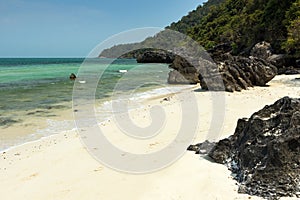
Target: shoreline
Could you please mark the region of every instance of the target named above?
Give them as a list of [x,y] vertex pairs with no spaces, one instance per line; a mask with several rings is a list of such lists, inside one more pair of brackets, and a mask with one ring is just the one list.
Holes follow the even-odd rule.
[[[22,198],[35,199],[110,199],[138,199],[142,200],[151,199],[199,199],[203,198],[210,199],[261,199],[261,198],[237,193],[236,182],[230,177],[230,173],[225,166],[212,163],[190,152],[185,152],[183,156],[171,166],[150,174],[134,175],[114,171],[97,162],[86,150],[76,132],[72,131],[46,137],[39,140],[24,144],[0,153],[0,176],[1,184],[0,191],[3,195],[3,199],[18,199]],[[130,152],[149,153],[157,151],[165,147],[174,136],[180,123],[180,101],[188,102],[190,95],[195,95],[199,108],[199,122],[193,143],[204,141],[207,137],[207,133],[211,125],[212,108],[210,92],[196,92],[192,90],[185,90],[182,99],[170,95],[154,98],[144,101],[143,108],[134,109],[130,111],[132,117],[140,126],[147,126],[152,122],[149,113],[150,106],[161,105],[167,114],[167,119],[171,121],[165,123],[163,133],[156,138],[152,138],[147,141],[135,141],[120,135],[120,130],[113,120],[104,122],[100,125],[103,130],[110,134],[109,139],[120,148]],[[244,117],[248,117],[266,105],[271,104],[283,96],[299,97],[300,91],[297,87],[288,87],[282,83],[285,79],[290,80],[300,76],[278,76],[269,83],[270,87],[260,87],[250,88],[241,92],[229,93],[224,93],[226,102],[224,123],[219,134],[221,139],[227,137],[233,133],[238,119]],[[170,97],[168,101],[162,101],[166,97]],[[247,105],[241,109],[240,104]]]
[[[55,131],[55,133],[50,134],[45,132],[45,131],[49,132],[50,124],[49,126],[49,121],[53,122],[57,124],[67,122],[71,127],[71,123],[74,122],[74,114],[72,111],[72,101],[68,102],[64,102],[53,106],[63,106],[63,109],[56,109],[50,113],[55,116],[49,118],[37,116],[33,116],[33,119],[25,119],[24,122],[21,122],[16,125],[12,125],[8,127],[1,127],[4,133],[9,137],[14,137],[15,139],[6,138],[2,134],[2,140],[7,142],[9,141],[15,144],[15,145],[0,149],[0,153],[16,147],[21,146],[25,144],[33,142],[49,137],[66,132],[71,132],[76,129],[76,125],[72,126],[74,128],[60,131]],[[145,102],[152,100],[161,98],[168,97],[171,93],[154,94],[157,90],[161,90],[163,88],[168,88],[167,90],[171,88],[175,88],[176,92],[172,91],[172,94],[174,94],[200,86],[178,85],[166,85],[165,87],[155,88],[151,88],[147,90],[138,93],[138,102],[140,106],[144,106]],[[106,103],[111,104],[112,100],[111,98],[96,99],[101,103],[96,103],[97,109],[105,108],[104,107]],[[112,112],[109,116],[98,120],[98,124],[101,124],[111,120],[113,114]],[[30,113],[38,112],[42,109],[31,110]],[[146,94],[151,96],[145,98],[142,96]],[[23,116],[32,117],[31,115],[25,114]],[[23,111],[23,113],[28,113],[29,111]],[[133,110],[138,108],[129,108]],[[17,131],[20,134],[16,134]],[[18,140],[24,140],[24,142]]]

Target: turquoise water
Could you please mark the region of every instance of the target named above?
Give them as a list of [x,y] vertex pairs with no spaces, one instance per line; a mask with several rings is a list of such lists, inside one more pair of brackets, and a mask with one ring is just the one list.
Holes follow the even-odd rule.
[[[66,131],[76,128],[72,116],[67,120],[62,111],[66,111],[66,113],[72,113],[72,97],[74,84],[75,82],[69,79],[70,74],[74,73],[78,75],[78,81],[81,77],[79,71],[83,69],[91,69],[92,73],[99,72],[103,73],[101,77],[97,80],[95,96],[95,107],[98,112],[97,119],[101,121],[107,119],[112,115],[111,104],[112,100],[124,99],[129,97],[132,102],[169,92],[166,82],[170,70],[166,64],[138,64],[134,59],[119,59],[115,60],[107,59],[59,58],[0,58],[0,151],[22,143],[38,139],[42,137]],[[87,83],[91,80],[84,80],[83,84]]]
[[[58,107],[64,102],[68,102],[72,101],[72,93],[74,82],[68,79],[71,73],[77,73],[84,60],[83,58],[0,58],[0,126],[9,126],[23,121],[23,116],[16,115],[16,112],[21,111],[26,114],[30,114],[32,109],[45,109],[47,110]],[[97,99],[109,99],[115,90],[116,83],[125,75],[118,70],[129,70],[134,69],[135,76],[130,76],[130,83],[140,82],[143,81],[152,83],[142,85],[139,89],[140,92],[158,87],[166,82],[169,70],[167,65],[157,64],[146,64],[142,65],[131,59],[122,59],[116,60],[107,67],[108,63],[113,61],[109,59],[90,59],[88,64],[98,68],[104,72],[99,81],[99,85],[95,97]],[[136,88],[127,83],[128,87],[122,87],[119,93],[128,92]]]

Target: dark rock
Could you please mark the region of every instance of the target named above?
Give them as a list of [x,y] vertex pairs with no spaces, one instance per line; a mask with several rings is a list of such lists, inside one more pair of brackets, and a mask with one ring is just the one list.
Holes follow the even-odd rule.
[[240,184],[239,192],[255,195],[270,199],[276,199],[285,196],[296,196],[300,199],[300,99],[293,99],[288,97],[284,97],[276,102],[272,105],[266,106],[261,110],[255,113],[248,119],[239,119],[234,135],[226,139],[219,141],[214,148],[210,151],[209,156],[218,163],[226,164],[233,173],[236,179]]
[[253,47],[250,54],[251,56],[267,60],[273,65],[277,67],[278,71],[278,74],[284,74],[288,75],[293,74],[298,74],[300,73],[300,69],[297,69],[299,65],[298,66],[296,58],[290,55],[284,54],[272,54],[272,48],[270,44],[271,43],[264,42],[260,42]]
[[170,68],[175,69],[169,73],[168,83],[175,84],[180,84],[184,83],[189,84],[196,84],[200,82],[199,79],[199,72],[201,67],[197,64],[194,65],[189,62],[184,58],[176,55],[174,60],[172,64],[171,63]]
[[[224,86],[226,91],[231,92],[240,91],[249,87],[258,86],[264,86],[277,75],[277,68],[267,61],[259,58],[253,57],[249,57],[233,56],[229,54],[224,55],[217,56],[219,55],[214,55],[213,59],[216,60],[218,66],[219,72],[222,77]],[[214,77],[216,76],[214,71],[210,71],[209,67],[208,70],[201,74],[200,74],[199,78],[202,89],[209,90],[218,90],[222,87],[215,82],[217,81],[213,81]],[[213,80],[209,82],[210,89],[206,80]]]
[[[231,56],[232,46],[230,43],[225,43],[219,45],[208,51],[209,55],[204,49],[195,48],[192,44],[189,48],[177,47],[170,51],[149,49],[138,56],[137,61],[141,63],[171,63],[169,67],[173,69],[169,74],[168,83],[173,84],[195,84],[200,83],[203,90],[224,91],[230,91],[228,92],[240,91],[249,87],[258,86],[265,86],[277,73],[276,67],[266,60],[257,57],[249,56],[251,57]],[[264,42],[253,47],[253,55],[256,55],[260,57],[265,57],[271,53],[269,53],[270,45]]]
[[198,76],[193,76],[190,74],[187,75],[189,76],[188,78],[186,74],[186,77],[176,70],[172,70],[174,71],[169,72],[168,81],[169,84],[195,84],[200,80],[194,78]]
[[174,55],[170,52],[162,50],[147,50],[147,51],[137,56],[137,62],[140,63],[172,63],[174,59]]
[[200,154],[205,155],[207,154],[212,150],[216,143],[214,142],[210,142],[206,140],[205,142],[194,145],[190,145],[187,150],[191,151],[195,151],[196,154]]
[[73,73],[71,73],[70,78],[69,76],[70,80],[75,80],[76,79],[76,75]]
[[165,97],[164,99],[163,97],[163,101],[170,101],[170,97]]
[[299,68],[300,68],[300,59],[298,60],[296,60],[296,67]]
[[252,49],[250,53],[251,56],[263,59],[268,59],[272,54],[272,49],[271,44],[264,41],[263,42],[257,43]]
[[226,44],[219,45],[208,51],[209,54],[202,53],[196,58],[190,56],[179,51],[182,56],[178,56],[177,50],[176,55],[174,60],[170,66],[170,68],[175,69],[169,75],[168,83],[194,83],[192,84],[200,83],[202,89],[214,91],[227,91],[229,92],[240,91],[249,87],[258,86],[265,86],[268,82],[274,78],[277,73],[277,68],[269,62],[263,59],[251,56],[249,57],[233,56],[229,53],[232,50],[231,45],[226,43]]
[[273,55],[268,58],[268,62],[269,60],[273,65],[277,67],[278,71],[278,74],[298,74],[300,71],[300,69],[297,69],[297,63],[295,58],[291,56],[284,54],[280,54],[278,55]]
[[173,62],[171,63],[169,67],[173,69],[175,69],[170,73],[169,74],[168,83],[177,84],[185,83],[190,84],[196,84],[200,82],[199,78],[199,74],[206,68],[208,68],[215,69],[217,68],[207,53],[204,49],[194,49],[196,50],[190,49],[176,48],[174,51],[175,56]]

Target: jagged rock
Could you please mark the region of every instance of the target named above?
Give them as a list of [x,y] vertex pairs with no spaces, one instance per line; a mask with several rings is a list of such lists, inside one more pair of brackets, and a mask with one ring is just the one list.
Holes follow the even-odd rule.
[[[169,74],[168,83],[175,84],[195,84],[200,83],[202,89],[218,91],[223,90],[231,92],[240,91],[249,87],[258,86],[265,86],[268,82],[274,78],[277,73],[276,67],[269,62],[261,58],[250,56],[251,57],[233,56],[230,54],[232,48],[230,44],[225,43],[217,46],[209,51],[210,55],[204,50],[198,50],[191,48],[190,49],[184,48],[177,48],[170,52],[162,50],[147,50],[137,58],[137,61],[143,63],[171,63],[170,68],[174,69]],[[263,42],[262,44],[256,45],[253,49],[253,54],[261,57],[269,55],[269,45]]]
[[[181,83],[196,84],[200,82],[198,77],[200,72],[199,73],[201,66],[195,63],[198,63],[195,61],[194,65],[189,62],[184,58],[176,55],[174,60],[172,64],[171,63],[170,68],[175,69],[169,73],[168,83],[175,84]],[[190,58],[191,62],[193,62],[193,58]]]
[[[169,74],[169,83],[200,83],[202,89],[206,90],[217,91],[224,90],[229,92],[240,91],[249,87],[258,86],[265,86],[268,82],[274,78],[277,73],[277,68],[269,62],[263,59],[251,56],[250,57],[234,56],[230,55],[231,48],[231,44],[223,44],[217,46],[209,51],[209,54],[199,53],[202,55],[196,58],[181,53],[182,56],[176,56],[170,67],[175,70]],[[186,82],[181,80],[186,79]]]
[[[258,86],[264,86],[277,75],[277,71],[276,67],[271,64],[267,61],[256,57],[251,57],[232,56],[229,54],[224,55],[216,55],[212,58],[217,61],[219,72],[222,77],[224,85],[226,91],[231,92],[236,91],[240,91],[249,87]],[[220,90],[221,86],[217,84],[214,80],[216,72],[208,70],[201,74],[200,74],[199,78],[202,89],[209,90]],[[207,80],[211,82],[207,83]]]
[[276,199],[285,196],[296,196],[300,199],[300,99],[294,99],[285,97],[275,102],[274,105],[266,106],[261,110],[255,113],[248,119],[239,119],[234,135],[226,139],[219,141],[209,154],[212,159],[218,163],[226,164],[233,173],[236,179],[240,184],[239,192],[255,195],[270,199]]
[[174,55],[170,52],[162,50],[149,50],[137,56],[137,62],[140,63],[172,63],[174,59]]
[[296,60],[296,67],[299,68],[300,68],[300,59],[298,60]]
[[251,56],[263,59],[268,59],[272,54],[272,49],[271,44],[264,41],[261,42],[256,44],[252,49],[250,53]]
[[197,83],[198,80],[194,80],[193,78],[198,76],[191,76],[191,74],[185,76],[190,76],[190,78],[188,77],[183,76],[181,73],[175,70],[169,72],[168,81],[169,84],[193,84]]
[[[191,49],[178,48],[174,49],[174,51],[175,56],[173,62],[168,66],[174,70],[169,74],[168,82],[174,84],[181,83],[196,84],[200,82],[199,77],[199,75],[203,69],[208,68],[211,66],[212,69],[217,67],[213,67],[214,63],[210,60],[209,56],[205,50],[203,49]],[[176,77],[178,78],[173,78]]]
[[213,142],[209,142],[207,139],[205,142],[194,145],[190,145],[187,150],[191,151],[195,151],[195,154],[200,154],[204,155],[209,153],[215,145],[217,143]]

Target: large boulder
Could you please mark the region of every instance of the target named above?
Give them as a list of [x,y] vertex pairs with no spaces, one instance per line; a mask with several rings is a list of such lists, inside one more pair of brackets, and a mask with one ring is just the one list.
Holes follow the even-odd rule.
[[174,79],[174,75],[178,76],[178,72],[185,78],[187,83],[200,83],[202,89],[214,91],[224,90],[229,92],[240,91],[249,87],[258,86],[264,86],[277,75],[277,68],[268,61],[257,57],[249,56],[251,57],[233,56],[227,51],[231,51],[231,46],[227,44],[223,44],[211,49],[208,54],[203,53],[201,57],[196,58],[185,55],[184,57],[176,55],[174,60],[170,66],[175,72],[169,73],[173,77],[169,77],[169,83],[182,83],[182,79],[178,82]]
[[[200,73],[206,68],[211,68],[211,70],[215,69],[217,68],[215,64],[210,58],[209,54],[203,49],[195,49],[193,52],[193,49],[185,48],[177,48],[173,50],[175,55],[173,61],[169,66],[169,67],[174,70],[169,74],[169,77],[168,82],[172,84],[179,84],[183,83],[194,84],[200,83],[199,76]],[[176,79],[173,78],[174,76],[179,77],[181,77]],[[186,81],[181,81],[184,79]]]
[[[223,55],[214,56],[213,58],[216,62],[218,66],[219,73],[222,78],[225,90],[229,92],[240,91],[249,87],[258,86],[264,86],[277,75],[277,68],[267,61],[259,58],[250,56],[250,57],[233,56],[229,54],[221,54]],[[217,90],[222,87],[215,84],[216,81],[212,81],[216,76],[214,71],[210,71],[210,68],[205,68],[208,69],[201,74],[200,73],[199,78],[202,89],[209,90]]]
[[[176,70],[172,70],[174,71],[170,71],[168,77],[168,83],[171,84],[195,84],[199,81],[197,77],[198,76],[194,76],[191,74],[186,74],[186,76],[182,75],[181,73]],[[193,79],[196,77],[197,79]]]
[[[197,63],[198,57],[194,62],[193,58],[187,57],[189,60],[189,61],[181,56],[176,55],[174,60],[170,66],[173,70],[169,75],[168,82],[168,83],[175,84],[185,83],[192,84],[196,84],[200,82],[199,77],[200,69],[202,65]],[[175,79],[171,77],[181,77]]]
[[216,163],[226,164],[233,173],[236,180],[240,183],[239,192],[271,199],[276,199],[285,196],[296,196],[300,199],[300,99],[296,99],[285,97],[275,102],[274,105],[266,106],[261,110],[255,113],[248,119],[239,119],[234,135],[218,142],[214,148],[210,151],[209,155]]
[[252,49],[250,53],[251,56],[263,59],[268,59],[272,54],[272,49],[271,44],[264,41],[261,42],[256,44]]

